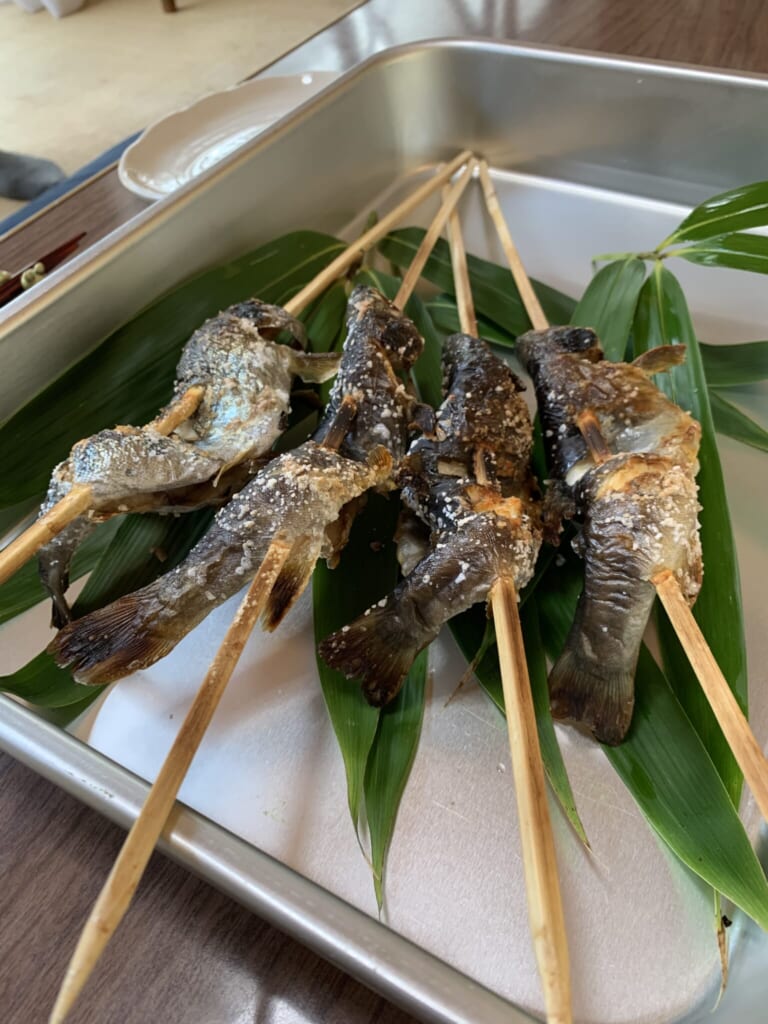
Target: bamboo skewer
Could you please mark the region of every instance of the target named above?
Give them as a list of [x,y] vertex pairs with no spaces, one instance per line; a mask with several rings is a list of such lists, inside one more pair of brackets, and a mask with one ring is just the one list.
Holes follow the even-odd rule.
[[[145,868],[174,804],[177,793],[251,632],[263,610],[272,588],[292,548],[279,536],[274,539],[198,692],[144,805],[131,830],[82,932],[49,1019],[49,1024],[62,1024],[127,909]],[[324,443],[327,448],[340,446],[356,412],[354,400],[346,396]],[[443,224],[459,199],[454,189],[437,214]],[[411,274],[407,290],[403,285],[397,293],[405,304],[418,279]],[[422,245],[413,260],[425,262],[430,252]],[[438,232],[430,232],[433,246]],[[471,172],[462,183],[462,190],[471,176]],[[292,313],[298,312],[295,298]]]
[[[76,484],[64,497],[0,552],[0,585],[17,571],[44,545],[54,538],[76,517],[89,511],[92,507],[93,491],[89,484]],[[171,433],[179,424],[191,416],[199,404],[203,394],[203,387],[196,386],[187,390],[163,417],[153,421],[144,428],[166,435]]]
[[[456,171],[473,158],[469,151],[464,151],[447,163],[428,180],[416,189],[376,224],[352,243],[307,285],[283,306],[290,315],[297,315],[333,281],[348,270],[363,253],[381,239],[408,213],[419,205],[450,179]],[[70,521],[90,509],[90,488],[84,485],[83,489],[73,488],[71,492],[4,549],[0,553],[0,585],[13,574],[46,543],[63,530]],[[148,424],[147,428],[168,435],[182,422],[193,414],[202,396],[202,388],[189,389],[166,415]],[[455,191],[453,200],[454,206],[470,178],[467,174],[452,187]],[[429,252],[424,239],[418,255],[426,262]],[[196,403],[190,398],[194,392],[198,395]],[[444,215],[442,206],[439,216]],[[415,279],[408,288],[415,285]],[[435,240],[440,229],[434,235]]]
[[764,818],[768,822],[768,763],[735,697],[714,657],[672,572],[665,570],[652,579],[658,595],[737,762]]
[[[514,580],[500,576],[490,591],[490,604],[495,626],[519,823],[530,927],[549,1024],[570,1024],[572,1017],[569,955],[553,835],[547,800],[546,783],[520,621]],[[457,214],[450,220],[449,239],[461,330],[476,337],[478,333],[459,218]],[[475,453],[475,476],[481,486],[489,483],[482,451]]]
[[388,233],[405,215],[413,210],[451,178],[458,169],[472,158],[471,151],[463,151],[449,162],[361,236],[334,260],[311,282],[284,305],[285,310],[294,315],[304,309],[308,303],[321,294],[329,284],[348,270],[360,256]]
[[[653,584],[711,708],[764,818],[768,821],[768,762],[712,653],[672,572],[665,569],[650,580]],[[535,330],[547,330],[549,324],[534,293],[521,260],[508,231],[485,161],[479,161],[481,180],[489,211],[502,240],[512,273]],[[578,424],[594,460],[599,464],[610,454],[594,417],[586,413]],[[512,245],[508,248],[504,243],[505,236]],[[531,295],[534,301],[528,305]]]
[[470,161],[458,180],[449,188],[444,188],[442,204],[426,233],[403,279],[394,301],[395,305],[402,310],[421,276],[424,267],[437,240],[450,217],[455,215],[456,206],[473,175],[473,161]]
[[480,179],[487,207],[496,229],[516,285],[534,330],[547,330],[549,324],[529,279],[512,238],[497,197],[486,160],[478,161]]
[[48,1024],[59,1024],[64,1021],[108,942],[125,913],[175,802],[177,793],[251,632],[265,605],[272,587],[290,551],[290,546],[281,539],[275,538],[237,613],[165,760],[144,804],[129,833],[81,934],[51,1014]]

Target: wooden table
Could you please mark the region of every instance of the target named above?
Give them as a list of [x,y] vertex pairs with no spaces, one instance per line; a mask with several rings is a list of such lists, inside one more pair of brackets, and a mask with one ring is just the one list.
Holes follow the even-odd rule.
[[[138,896],[71,1019],[73,1024],[183,1024],[300,1024],[304,1022],[359,1024],[403,1024],[411,1018],[158,854],[149,867]],[[123,832],[52,785],[0,753],[3,783],[0,789],[0,1018],[7,1024],[35,1024],[46,1019],[78,932],[122,843]],[[768,73],[768,7],[760,0],[644,0],[521,0],[508,3],[506,30],[511,38],[687,63]],[[144,203],[124,191],[112,168],[0,242],[0,266],[15,268],[85,228],[93,242],[144,208]]]

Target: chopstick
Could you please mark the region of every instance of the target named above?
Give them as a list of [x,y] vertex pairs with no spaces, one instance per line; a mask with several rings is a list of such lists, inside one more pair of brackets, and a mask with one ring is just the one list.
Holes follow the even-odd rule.
[[25,290],[22,280],[25,273],[40,263],[43,267],[43,273],[47,274],[76,251],[81,240],[86,236],[86,232],[82,232],[72,238],[33,262],[0,285],[0,307]]

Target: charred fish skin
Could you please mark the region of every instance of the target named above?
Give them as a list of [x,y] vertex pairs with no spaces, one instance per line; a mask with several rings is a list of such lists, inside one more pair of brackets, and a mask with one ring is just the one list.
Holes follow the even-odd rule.
[[446,397],[437,413],[435,433],[415,439],[398,474],[403,502],[435,531],[448,529],[455,517],[464,514],[466,485],[475,479],[474,460],[478,451],[482,452],[489,472],[499,486],[502,496],[518,494],[530,483],[530,458],[532,447],[532,431],[529,413],[522,395],[524,385],[508,366],[496,356],[484,341],[459,332],[446,339],[443,348],[443,389]]
[[397,465],[406,453],[412,431],[412,424],[419,413],[420,405],[407,391],[397,374],[409,371],[423,350],[424,342],[414,323],[373,287],[357,286],[350,295],[347,311],[347,333],[340,364],[323,419],[314,436],[322,442],[345,396],[350,396],[357,402],[357,417],[342,446],[342,452],[352,459],[363,460],[373,446],[382,445],[390,451]]
[[217,514],[210,529],[182,563],[150,585],[72,623],[60,631],[48,649],[59,665],[71,667],[75,680],[92,685],[111,682],[135,670],[148,667],[168,652],[215,607],[239,591],[258,569],[273,538],[278,534],[291,544],[291,554],[276,585],[281,614],[291,605],[297,587],[306,581],[318,557],[333,555],[333,540],[325,530],[338,517],[344,505],[391,474],[391,455],[380,447],[371,453],[366,463],[353,462],[311,440],[272,461]]
[[[613,745],[621,742],[630,726],[634,700],[634,676],[640,645],[654,599],[653,577],[666,568],[674,572],[688,601],[693,603],[701,585],[702,571],[696,483],[699,425],[652,384],[649,375],[681,362],[680,349],[657,350],[633,364],[605,362],[594,332],[580,328],[557,328],[543,332],[531,332],[518,339],[518,352],[534,380],[550,462],[562,497],[572,501],[571,513],[584,522],[573,546],[585,561],[585,583],[565,646],[549,676],[552,713],[589,729],[599,741]],[[596,461],[580,428],[586,416],[595,425],[607,452]]]
[[[408,545],[400,557],[410,572],[389,596],[321,643],[319,652],[327,663],[350,678],[360,678],[367,701],[379,707],[395,697],[417,654],[435,638],[447,620],[487,598],[496,578],[511,578],[520,590],[532,577],[541,539],[541,525],[537,507],[531,500],[532,486],[528,461],[533,431],[518,379],[484,342],[461,334],[446,340],[443,357],[445,398],[438,412],[435,436],[419,438],[412,444],[399,475],[404,505],[429,528],[431,544],[423,558],[413,565],[421,540],[407,523],[402,529]],[[492,483],[479,485],[474,474],[476,453],[482,452]]]
[[532,576],[540,541],[540,532],[534,519],[525,513],[518,498],[501,499],[495,511],[468,512],[457,528],[443,537],[390,594],[352,623],[326,638],[320,645],[319,653],[328,664],[348,677],[362,680],[364,696],[373,706],[382,707],[396,696],[416,656],[436,638],[446,621],[476,604],[486,601],[494,581],[501,576],[514,579],[517,587],[523,587]]

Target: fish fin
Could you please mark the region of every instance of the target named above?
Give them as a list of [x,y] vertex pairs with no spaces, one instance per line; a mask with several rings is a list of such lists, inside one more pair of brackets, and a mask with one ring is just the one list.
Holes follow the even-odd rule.
[[585,727],[602,743],[615,746],[622,742],[630,726],[634,702],[634,665],[611,667],[597,661],[588,660],[570,646],[566,646],[550,672],[549,680],[550,702],[553,717],[570,721]]
[[686,345],[663,345],[649,349],[633,360],[632,365],[650,377],[658,373],[664,372],[684,363],[686,358]]
[[307,536],[300,538],[293,544],[268,597],[262,617],[262,622],[264,629],[271,632],[276,628],[307,587],[311,578],[315,565],[320,553],[320,546],[312,537]]
[[335,376],[338,371],[341,357],[339,353],[332,352],[328,353],[304,353],[291,350],[290,355],[291,369],[304,381],[308,383],[322,383]]
[[[392,604],[382,607],[374,606],[349,625],[334,633],[320,643],[319,653],[329,666],[343,673],[347,678],[359,680],[365,697],[369,704],[379,708],[387,704],[398,694],[416,656],[425,645],[422,636],[415,638],[406,634],[401,620]],[[426,641],[433,639],[431,633]]]
[[173,622],[162,623],[155,617],[143,615],[141,592],[126,595],[110,604],[68,624],[57,635],[46,649],[60,667],[69,667],[75,680],[82,684],[97,685],[112,682],[139,669],[148,667],[170,652],[184,634],[173,628]]

